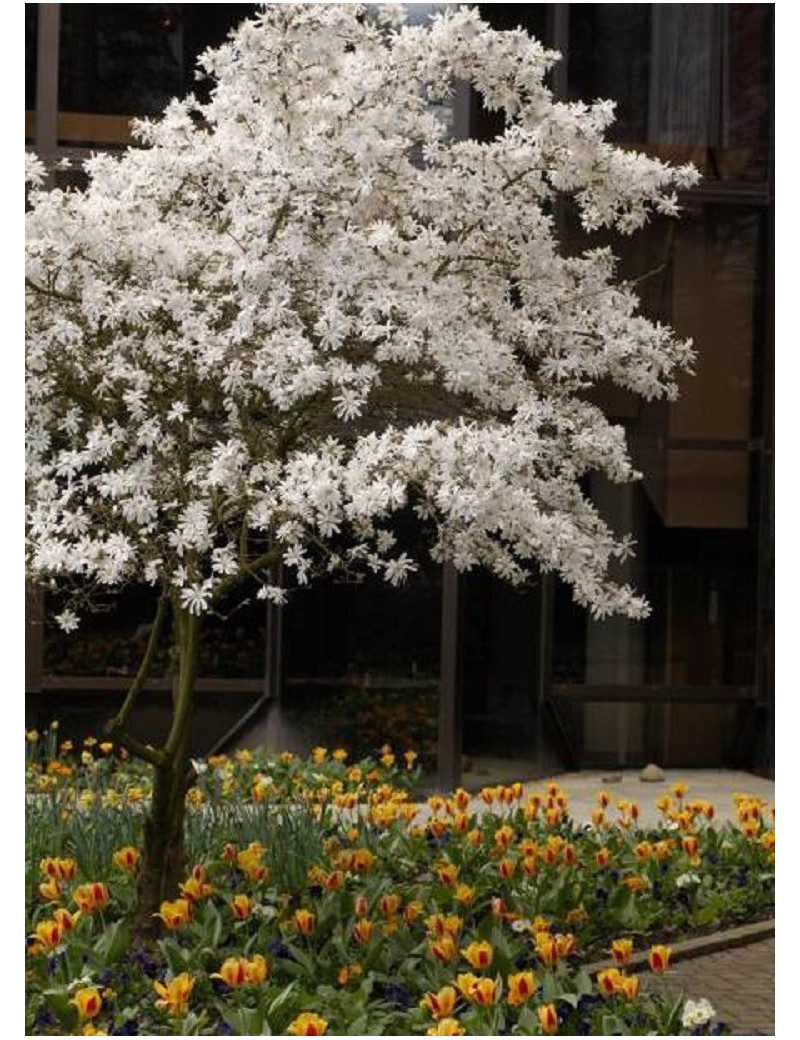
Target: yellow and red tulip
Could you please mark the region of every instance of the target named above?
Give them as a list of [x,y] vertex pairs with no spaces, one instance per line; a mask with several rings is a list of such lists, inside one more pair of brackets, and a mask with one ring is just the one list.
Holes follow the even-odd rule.
[[457,996],[455,989],[451,986],[446,986],[435,993],[431,991],[427,992],[420,1002],[420,1006],[427,1008],[435,1018],[440,1019],[451,1016],[455,1006]]
[[624,965],[629,963],[631,959],[633,951],[633,941],[628,938],[613,940],[611,947],[611,953],[613,960],[616,965]]
[[525,971],[514,974],[508,976],[507,981],[509,993],[508,996],[508,1003],[513,1006],[518,1006],[524,1003],[534,994],[537,987],[537,982],[532,971]]
[[671,956],[671,949],[664,945],[655,945],[650,948],[648,955],[648,963],[652,971],[659,973],[666,971],[669,965]]
[[353,939],[360,945],[367,945],[371,940],[374,926],[372,921],[366,918],[360,918],[356,923],[353,929]]
[[544,1035],[553,1035],[557,1032],[558,1026],[558,1017],[555,1006],[551,1004],[542,1005],[537,1008],[537,1016]]
[[102,1007],[102,999],[98,990],[93,987],[85,987],[77,990],[74,997],[70,1001],[77,1009],[80,1021],[93,1018],[99,1013]]
[[188,923],[192,917],[192,906],[190,901],[184,898],[173,901],[163,901],[160,907],[160,911],[155,915],[161,919],[166,928],[170,930],[174,930]]
[[229,988],[236,988],[248,982],[248,962],[245,958],[229,957],[223,963],[219,972],[210,974],[209,978],[217,978],[224,982]]
[[105,884],[100,882],[92,882],[76,887],[73,893],[73,900],[81,911],[90,914],[105,907],[109,901],[109,894]]
[[311,1012],[304,1012],[292,1021],[287,1028],[288,1035],[303,1036],[322,1036],[326,1035],[328,1023],[323,1017]]
[[120,869],[132,873],[136,871],[140,862],[141,856],[137,849],[129,845],[121,848],[115,852],[112,857],[113,863]]
[[473,942],[461,950],[462,955],[474,968],[479,969],[487,968],[491,965],[493,957],[493,948],[489,942],[485,941]]
[[181,1016],[186,1013],[190,996],[194,987],[195,981],[186,971],[176,976],[167,983],[154,982],[154,988],[159,996],[156,1002],[156,1006],[164,1010],[170,1015],[176,1017]]
[[451,1036],[464,1035],[464,1031],[457,1020],[453,1018],[445,1018],[438,1021],[435,1027],[428,1029],[426,1035],[431,1036]]
[[294,924],[298,932],[303,935],[309,935],[314,932],[316,924],[316,919],[313,913],[305,909],[298,909],[293,916]]
[[229,905],[235,917],[239,920],[245,920],[251,916],[255,904],[251,898],[246,894],[237,894],[231,900]]

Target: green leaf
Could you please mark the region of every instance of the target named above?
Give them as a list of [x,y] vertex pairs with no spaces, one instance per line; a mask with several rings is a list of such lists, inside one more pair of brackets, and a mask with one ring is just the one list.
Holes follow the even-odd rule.
[[62,1024],[68,1027],[71,1032],[76,1027],[78,1019],[77,1010],[70,1002],[67,989],[51,989],[44,991],[42,995],[49,1008],[56,1016]]
[[603,1035],[627,1035],[627,1029],[624,1023],[618,1016],[610,1014],[604,1014],[602,1019],[603,1027]]

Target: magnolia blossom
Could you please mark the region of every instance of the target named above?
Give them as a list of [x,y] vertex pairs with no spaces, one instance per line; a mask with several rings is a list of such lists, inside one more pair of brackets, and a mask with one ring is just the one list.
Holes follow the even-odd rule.
[[[675,213],[675,191],[693,184],[696,174],[613,146],[605,140],[614,105],[555,102],[543,79],[558,57],[522,31],[494,32],[473,9],[450,6],[424,24],[404,25],[399,10],[376,20],[359,4],[272,4],[201,59],[201,71],[215,80],[209,101],[173,100],[160,119],[137,122],[138,148],[88,159],[86,191],[43,191],[43,164],[27,156],[27,561],[31,575],[111,587],[139,579],[173,592],[184,610],[204,614],[238,575],[263,580],[266,599],[283,602],[283,588],[336,568],[367,571],[400,585],[419,565],[394,526],[400,513],[416,515],[436,561],[451,560],[461,571],[480,566],[518,584],[540,569],[558,574],[595,615],[647,613],[644,599],[609,578],[611,564],[631,553],[631,541],[609,529],[581,489],[581,478],[596,471],[619,483],[636,479],[622,431],[586,400],[586,389],[605,379],[649,399],[676,395],[676,376],[692,362],[691,345],[641,315],[633,288],[615,281],[615,257],[607,247],[566,256],[556,239],[555,202],[571,207],[584,228],[634,232],[654,213]],[[460,84],[470,84],[487,108],[504,110],[505,129],[494,141],[455,140],[437,112]]]

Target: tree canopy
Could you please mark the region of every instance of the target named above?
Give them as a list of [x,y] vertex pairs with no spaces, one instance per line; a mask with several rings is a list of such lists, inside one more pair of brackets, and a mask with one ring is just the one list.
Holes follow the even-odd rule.
[[[364,568],[398,584],[418,565],[396,538],[392,520],[411,509],[429,529],[432,556],[520,583],[537,568],[557,573],[595,615],[646,613],[646,602],[608,575],[611,563],[630,550],[629,540],[610,531],[580,487],[581,477],[598,471],[617,483],[635,479],[623,432],[586,399],[586,389],[605,379],[647,398],[675,396],[675,376],[692,361],[691,345],[640,314],[634,289],[618,281],[608,247],[567,256],[557,238],[556,203],[565,198],[588,232],[607,227],[629,235],[656,213],[676,214],[676,191],[695,182],[692,167],[674,168],[606,142],[614,104],[556,102],[544,79],[557,57],[522,31],[493,32],[473,9],[450,7],[423,25],[405,25],[394,10],[374,19],[359,4],[269,5],[199,63],[214,84],[208,103],[175,99],[160,119],[136,123],[136,147],[89,159],[85,191],[41,190],[43,166],[31,158],[26,257],[28,564],[31,576],[91,589],[145,580],[175,598],[181,610],[200,616],[245,577],[259,579],[261,596],[284,600],[267,565],[281,561],[288,585],[337,568]],[[492,142],[455,139],[437,111],[459,84],[469,85],[488,109],[504,112],[504,131]],[[59,615],[67,629],[78,622],[70,606]]]

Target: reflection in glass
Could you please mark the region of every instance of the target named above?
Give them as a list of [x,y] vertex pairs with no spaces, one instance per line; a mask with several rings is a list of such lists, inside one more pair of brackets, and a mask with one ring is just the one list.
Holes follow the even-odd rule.
[[569,5],[569,96],[574,100],[613,99],[617,104],[617,123],[611,132],[612,138],[677,161],[692,161],[710,178],[764,180],[769,138],[770,79],[772,62],[772,4],[629,4],[585,5]]
[[[45,625],[45,673],[59,676],[134,677],[141,662],[155,614],[157,597],[154,590],[146,586],[128,587],[119,595],[97,603],[95,612],[86,615],[77,631],[65,634],[48,618]],[[204,618],[203,624],[198,675],[202,678],[260,678],[265,668],[264,604],[253,597],[241,606],[227,609],[225,605],[216,613]],[[152,669],[154,679],[169,674],[169,637],[166,633]],[[48,616],[56,612],[50,607]]]

